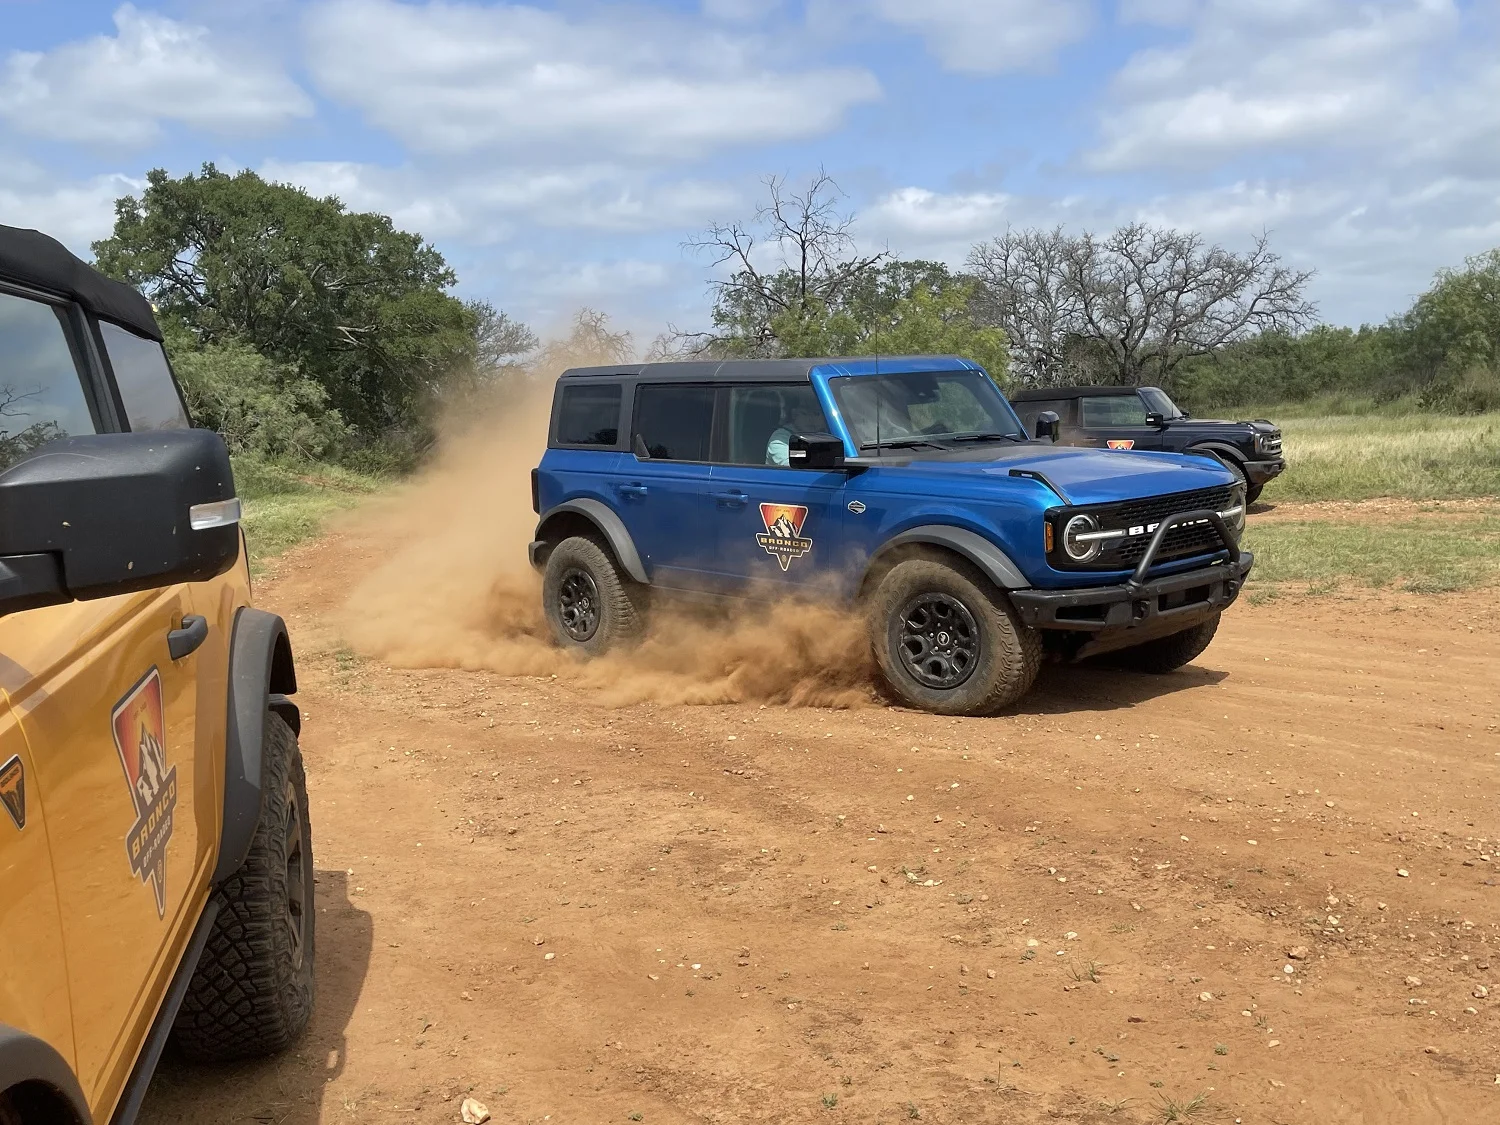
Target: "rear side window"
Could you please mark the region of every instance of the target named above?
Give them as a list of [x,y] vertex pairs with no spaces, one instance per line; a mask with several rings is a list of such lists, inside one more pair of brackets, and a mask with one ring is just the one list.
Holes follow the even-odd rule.
[[612,447],[617,444],[622,393],[620,384],[607,385],[567,385],[562,389],[559,409],[556,440],[559,444],[568,445]]
[[1065,400],[1047,400],[1038,399],[1011,403],[1029,436],[1034,434],[1037,419],[1043,412],[1052,411],[1058,414],[1060,421],[1066,424],[1069,418],[1069,403]]
[[0,470],[5,469],[50,440],[97,432],[67,335],[63,311],[48,304],[0,292]]
[[100,321],[99,329],[131,431],[145,431],[188,428],[189,422],[161,344],[137,335],[112,323]]
[[684,461],[708,461],[715,396],[714,387],[698,385],[662,384],[639,386],[637,393],[634,448],[638,454],[642,446],[652,459]]
[[1082,413],[1082,427],[1145,426],[1146,406],[1139,395],[1133,395],[1095,396],[1084,397],[1080,400]]

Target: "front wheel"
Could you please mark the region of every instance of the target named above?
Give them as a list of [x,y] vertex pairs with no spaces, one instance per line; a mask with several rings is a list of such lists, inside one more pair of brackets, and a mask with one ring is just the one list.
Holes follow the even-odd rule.
[[174,1025],[173,1038],[186,1057],[215,1062],[272,1054],[285,1048],[301,1035],[311,1015],[314,996],[314,873],[304,770],[296,735],[279,715],[266,714],[262,749],[264,786],[260,818],[243,866],[215,892],[220,909]]
[[561,646],[592,656],[601,655],[616,645],[635,638],[643,631],[647,589],[621,573],[610,554],[593,539],[573,536],[559,543],[548,556],[543,575],[544,612],[553,636]]
[[1117,666],[1152,674],[1163,674],[1171,672],[1189,663],[1203,652],[1213,640],[1220,622],[1220,615],[1216,614],[1208,620],[1185,630],[1119,651],[1112,660]]
[[913,558],[895,565],[881,582],[871,601],[869,623],[874,657],[891,692],[899,701],[916,708],[944,715],[988,715],[1015,703],[1032,687],[1043,654],[1039,633],[1021,624],[1002,593],[970,567],[930,558]]

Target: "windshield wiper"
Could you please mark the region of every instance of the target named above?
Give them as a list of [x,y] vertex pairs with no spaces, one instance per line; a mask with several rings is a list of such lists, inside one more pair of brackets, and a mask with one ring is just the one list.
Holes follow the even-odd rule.
[[919,438],[911,438],[907,439],[891,439],[878,442],[865,442],[860,447],[860,451],[877,450],[884,448],[893,449],[902,449],[922,447],[944,450],[948,447],[929,439]]
[[1011,432],[981,432],[952,435],[947,435],[946,440],[954,442],[985,442],[1003,440],[1010,440],[1023,442],[1028,440],[1022,435]]

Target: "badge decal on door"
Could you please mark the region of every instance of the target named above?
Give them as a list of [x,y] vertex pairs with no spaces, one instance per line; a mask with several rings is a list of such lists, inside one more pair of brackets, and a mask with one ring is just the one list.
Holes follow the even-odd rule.
[[0,767],[0,799],[18,830],[25,829],[26,810],[24,764],[18,755],[14,755]]
[[765,503],[760,503],[759,508],[766,532],[756,535],[756,542],[776,559],[783,571],[787,571],[792,560],[802,557],[812,549],[813,541],[801,534],[808,510],[805,506]]
[[113,735],[138,818],[126,837],[126,851],[132,871],[144,883],[151,883],[159,918],[164,918],[166,897],[165,888],[166,849],[173,831],[173,816],[177,799],[176,768],[166,762],[164,713],[161,679],[155,666],[116,704],[112,714]]
[[1128,450],[1133,449],[1134,443],[1134,439],[1109,439],[1107,443],[1108,448],[1118,450]]

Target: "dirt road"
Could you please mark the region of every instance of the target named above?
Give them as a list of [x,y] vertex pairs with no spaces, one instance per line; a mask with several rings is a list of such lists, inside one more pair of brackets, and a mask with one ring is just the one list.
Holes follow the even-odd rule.
[[1077,668],[1049,671],[1020,711],[1000,718],[957,721],[870,705],[843,710],[770,706],[608,706],[568,675],[511,679],[486,671],[392,669],[342,651],[329,615],[380,548],[336,535],[288,555],[256,597],[288,617],[298,647],[319,882],[317,1019],[304,1044],[280,1060],[213,1071],[170,1062],[153,1085],[145,1122],[457,1122],[463,1096],[486,1102],[497,1122],[1078,1121],[1415,1122],[1500,1120],[1500,617],[1491,598],[1390,596],[1240,603],[1197,664],[1165,679]]

